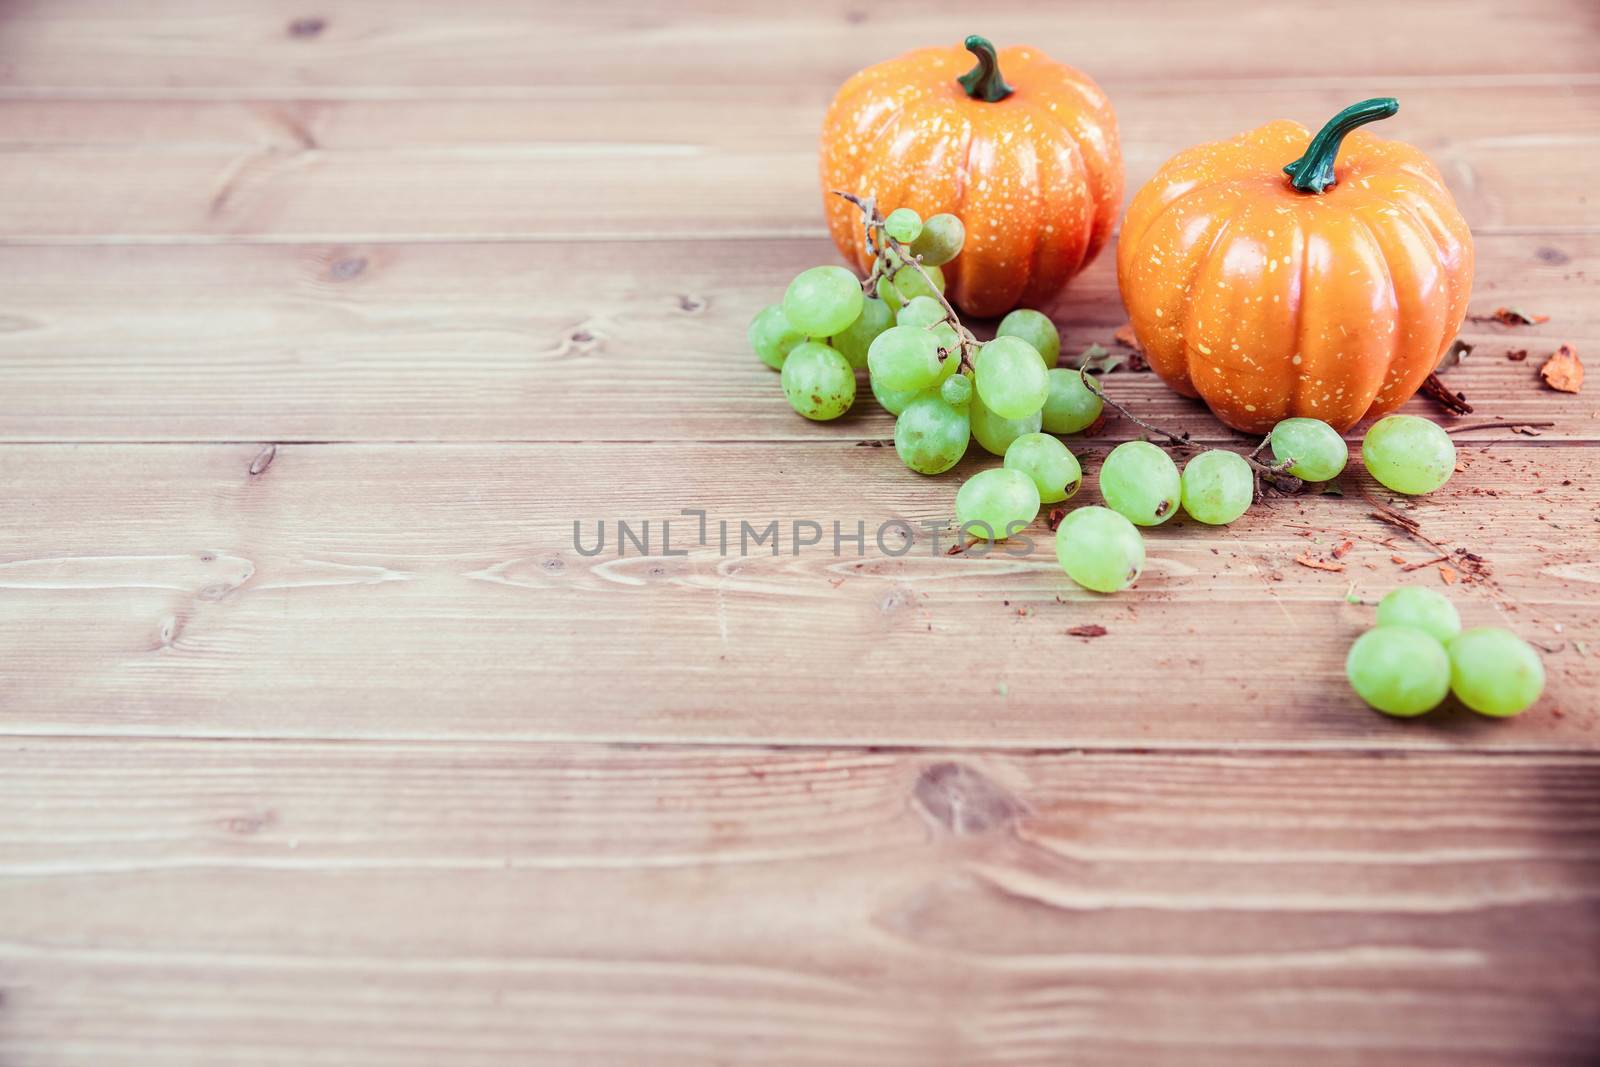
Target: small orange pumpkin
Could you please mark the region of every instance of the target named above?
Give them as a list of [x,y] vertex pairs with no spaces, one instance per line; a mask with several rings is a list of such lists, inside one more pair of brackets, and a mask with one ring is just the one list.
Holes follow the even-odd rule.
[[883,211],[909,206],[925,217],[947,211],[962,219],[967,235],[963,253],[944,268],[952,301],[973,317],[997,316],[1019,306],[1043,307],[1098,254],[1110,235],[1122,197],[1123,171],[1114,113],[1105,95],[1088,76],[1024,46],[997,51],[986,39],[968,36],[964,48],[977,57],[977,66],[963,74],[971,60],[960,47],[922,49],[863,70],[845,82],[827,113],[821,140],[821,172],[824,209],[835,245],[864,272],[871,267],[858,209],[832,194],[835,189],[874,197]]
[[1297,122],[1275,121],[1231,140],[1197,146],[1173,157],[1135,197],[1125,217],[1117,251],[1119,285],[1134,331],[1153,369],[1178,393],[1203,399],[1223,423],[1258,434],[1291,415],[1322,419],[1344,432],[1364,417],[1387,414],[1414,394],[1451,344],[1466,314],[1473,272],[1472,236],[1434,165],[1415,147],[1352,130],[1397,112],[1396,100],[1381,98],[1358,103],[1337,114],[1314,138]]

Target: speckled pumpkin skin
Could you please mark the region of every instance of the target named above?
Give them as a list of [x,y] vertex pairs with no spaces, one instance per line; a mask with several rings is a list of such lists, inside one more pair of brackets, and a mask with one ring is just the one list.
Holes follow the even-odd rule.
[[1000,70],[1015,92],[993,104],[969,97],[956,79],[973,67],[973,56],[961,47],[920,49],[857,73],[843,85],[827,113],[821,139],[821,173],[824,210],[835,245],[864,273],[870,266],[858,209],[830,193],[837,189],[875,197],[882,212],[908,206],[925,216],[947,211],[961,218],[968,234],[962,254],[944,268],[950,298],[963,312],[976,317],[998,316],[1018,306],[1046,307],[1073,276],[1092,261],[1109,238],[1122,197],[1123,169],[1114,113],[1105,95],[1088,76],[1025,46],[998,50]]
[[1134,198],[1122,226],[1117,252],[1118,282],[1135,333],[1154,370],[1176,391],[1205,401],[1222,423],[1259,434],[1291,415],[1321,419],[1344,432],[1363,418],[1389,413],[1414,394],[1456,336],[1468,307],[1474,261],[1471,235],[1433,163],[1411,145],[1356,131],[1347,136],[1335,162],[1336,185],[1317,195],[1294,190],[1282,169],[1305,151],[1312,135],[1298,123],[1278,120],[1231,140],[1197,146],[1172,158]]

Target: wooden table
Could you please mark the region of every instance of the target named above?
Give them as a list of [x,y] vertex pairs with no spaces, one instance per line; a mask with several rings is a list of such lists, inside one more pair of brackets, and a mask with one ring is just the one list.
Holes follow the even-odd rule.
[[[11,0],[0,13],[0,709],[0,1061],[9,1067],[81,1064],[1230,1064],[1581,1065],[1600,1055],[1600,396],[1544,389],[1535,368],[1562,341],[1600,353],[1600,19],[1587,0],[1288,5],[931,3],[667,4]],[[1487,420],[1553,421],[1538,437],[1495,428],[1460,433],[1462,470],[1444,491],[1403,506],[1429,539],[1483,557],[1485,575],[1414,538],[1373,518],[1365,473],[1348,471],[1341,494],[1274,499],[1223,530],[1177,520],[1149,533],[1150,565],[1134,592],[1098,599],[1069,584],[1052,560],[893,555],[869,537],[879,523],[946,519],[960,478],[992,462],[976,455],[939,480],[909,474],[884,447],[892,421],[869,401],[835,424],[803,423],[745,345],[745,323],[800,267],[837,260],[820,222],[815,135],[831,91],[861,65],[972,32],[1037,46],[1096,75],[1118,106],[1131,191],[1177,148],[1285,116],[1313,125],[1363,95],[1397,94],[1404,109],[1382,132],[1422,145],[1445,173],[1478,239],[1477,314],[1508,304],[1551,317],[1536,328],[1470,324],[1471,358],[1447,375]],[[1447,591],[1470,624],[1508,624],[1545,650],[1547,695],[1514,722],[1448,709],[1409,723],[1372,714],[1347,690],[1341,662],[1380,594],[1407,580]],[[1124,319],[1106,254],[1054,309],[1068,352],[1107,342]],[[1116,372],[1106,387],[1148,417],[1220,443],[1247,444],[1146,374]],[[783,528],[781,555],[723,556],[680,510]],[[651,521],[651,554],[581,556],[572,527]],[[791,522],[867,528],[867,550],[790,549]],[[1135,428],[1116,420],[1079,448],[1089,467]]]

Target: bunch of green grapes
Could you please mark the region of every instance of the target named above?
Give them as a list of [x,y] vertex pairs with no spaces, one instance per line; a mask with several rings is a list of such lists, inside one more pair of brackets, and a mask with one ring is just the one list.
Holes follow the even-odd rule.
[[1540,657],[1532,647],[1506,629],[1486,627],[1462,631],[1459,615],[1450,601],[1436,591],[1420,587],[1403,587],[1390,591],[1377,606],[1376,625],[1353,642],[1346,659],[1346,674],[1354,691],[1374,709],[1399,718],[1417,716],[1436,708],[1451,691],[1464,706],[1491,717],[1513,717],[1535,703],[1546,681]]

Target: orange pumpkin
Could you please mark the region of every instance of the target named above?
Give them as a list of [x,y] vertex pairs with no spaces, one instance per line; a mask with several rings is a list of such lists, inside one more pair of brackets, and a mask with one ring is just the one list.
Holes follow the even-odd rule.
[[1395,114],[1397,102],[1384,97],[1354,105],[1333,118],[1314,138],[1298,123],[1278,120],[1231,140],[1198,146],[1173,157],[1135,197],[1124,220],[1117,252],[1119,286],[1137,337],[1153,369],[1178,393],[1203,399],[1228,426],[1260,434],[1291,415],[1318,418],[1344,431],[1363,418],[1391,412],[1414,394],[1451,344],[1465,316],[1473,272],[1472,237],[1434,165],[1415,147],[1356,131],[1357,126]]
[[1024,46],[996,51],[987,40],[973,35],[965,43],[978,65],[964,74],[972,59],[959,47],[922,49],[863,70],[844,83],[827,113],[821,140],[821,178],[825,213],[835,245],[864,272],[871,267],[858,209],[832,194],[835,189],[874,197],[883,212],[908,206],[925,216],[947,211],[963,219],[967,236],[963,252],[944,269],[952,302],[973,317],[996,316],[1019,306],[1046,307],[1068,281],[1094,259],[1109,237],[1122,196],[1123,172],[1114,114],[1104,94],[1088,76]]

